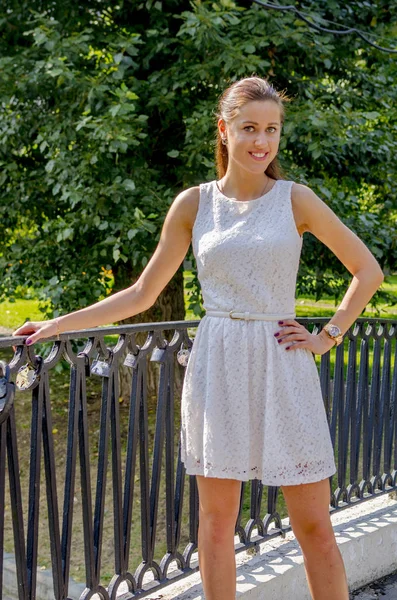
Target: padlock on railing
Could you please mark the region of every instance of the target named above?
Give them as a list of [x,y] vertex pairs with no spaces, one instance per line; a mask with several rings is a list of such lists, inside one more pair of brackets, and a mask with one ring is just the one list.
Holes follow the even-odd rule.
[[178,363],[184,367],[187,367],[191,352],[191,348],[185,347],[183,342],[180,349],[177,353],[177,359]]
[[38,379],[39,377],[43,362],[43,358],[40,356],[36,356],[36,369],[32,365],[28,363],[20,367],[17,373],[16,380],[16,386],[19,391],[24,391],[32,387]]
[[138,359],[139,353],[135,354],[134,354],[131,352],[129,352],[125,358],[123,365],[132,368],[136,368],[138,363]]
[[110,367],[109,363],[104,360],[100,360],[97,356],[97,359],[93,360],[90,371],[91,373],[102,377],[106,377],[108,378],[110,374]]

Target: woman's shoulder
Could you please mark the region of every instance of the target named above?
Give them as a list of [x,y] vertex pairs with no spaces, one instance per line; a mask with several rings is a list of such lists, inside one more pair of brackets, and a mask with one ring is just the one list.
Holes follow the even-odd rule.
[[291,199],[293,204],[303,210],[309,210],[316,204],[321,201],[317,195],[309,186],[293,181],[291,188]]
[[172,204],[173,210],[177,212],[179,217],[186,225],[190,229],[192,229],[198,211],[200,196],[200,186],[192,186],[181,191],[175,198]]
[[308,225],[310,214],[313,209],[313,203],[317,197],[310,187],[292,180],[291,191],[291,202],[297,228],[300,235],[310,230]]
[[187,188],[180,192],[175,199],[174,202],[178,204],[182,205],[188,210],[197,210],[199,204],[200,198],[203,194],[203,192],[209,192],[212,188],[214,186],[215,180],[212,181],[201,183],[198,185]]
[[185,189],[180,192],[176,197],[174,201],[179,203],[188,204],[194,202],[194,200],[198,198],[200,193],[200,185],[196,185],[198,186],[193,186]]

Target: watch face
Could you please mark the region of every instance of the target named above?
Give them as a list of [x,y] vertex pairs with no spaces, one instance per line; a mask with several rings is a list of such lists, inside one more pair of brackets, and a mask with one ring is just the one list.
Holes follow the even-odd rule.
[[329,325],[328,330],[331,336],[336,336],[340,335],[341,331],[338,326],[334,325]]

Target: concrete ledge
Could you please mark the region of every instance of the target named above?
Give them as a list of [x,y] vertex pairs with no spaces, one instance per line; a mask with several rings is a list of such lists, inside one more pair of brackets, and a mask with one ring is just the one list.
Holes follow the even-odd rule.
[[[395,571],[397,563],[397,500],[387,494],[331,516],[336,537],[346,568],[350,591],[355,590],[383,576]],[[306,580],[301,550],[292,532],[284,539],[276,538],[262,545],[259,553],[253,556],[245,551],[236,556],[237,568],[237,597],[249,598],[249,600],[260,600],[264,598],[284,600],[311,600]],[[147,596],[147,600],[205,600],[199,571],[187,578]]]
[[[387,494],[330,516],[346,568],[350,592],[397,570],[397,503],[396,494]],[[285,539],[277,538],[261,545],[258,553],[253,556],[251,552],[243,551],[236,556],[237,570],[237,596],[257,600],[265,598],[283,600],[311,600],[306,580],[301,550],[292,532],[289,532]],[[188,577],[147,595],[146,600],[204,600],[200,574],[197,572]],[[10,555],[5,555],[3,589],[5,600],[17,600],[18,596],[14,557]],[[51,570],[38,571],[37,597],[41,600],[53,599]],[[68,598],[78,600],[85,586],[71,581]],[[127,590],[120,586],[119,591],[121,597]],[[238,536],[234,540],[239,543]]]
[[[5,553],[3,564],[3,596],[4,600],[19,600],[15,559],[14,555]],[[54,600],[52,571],[48,569],[37,569],[37,579],[36,598],[39,600]],[[85,588],[85,585],[77,583],[71,579],[69,585],[69,597],[74,600],[78,600]]]

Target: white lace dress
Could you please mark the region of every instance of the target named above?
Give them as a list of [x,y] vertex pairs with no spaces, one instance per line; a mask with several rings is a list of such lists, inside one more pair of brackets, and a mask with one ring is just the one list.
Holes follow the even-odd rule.
[[[277,321],[241,320],[205,315],[199,324],[184,379],[181,408],[181,458],[188,473],[220,478],[230,478],[246,481],[257,477],[266,485],[290,485],[314,482],[328,477],[336,472],[333,449],[322,396],[318,372],[312,353],[304,348],[286,351],[286,344],[279,345],[273,334],[281,329]],[[200,201],[192,235],[192,243],[206,310],[266,313],[295,313],[295,291],[302,241],[295,224],[291,203],[291,181],[278,180],[269,192],[254,200],[244,201],[228,198],[219,191],[215,181],[200,185]]]

